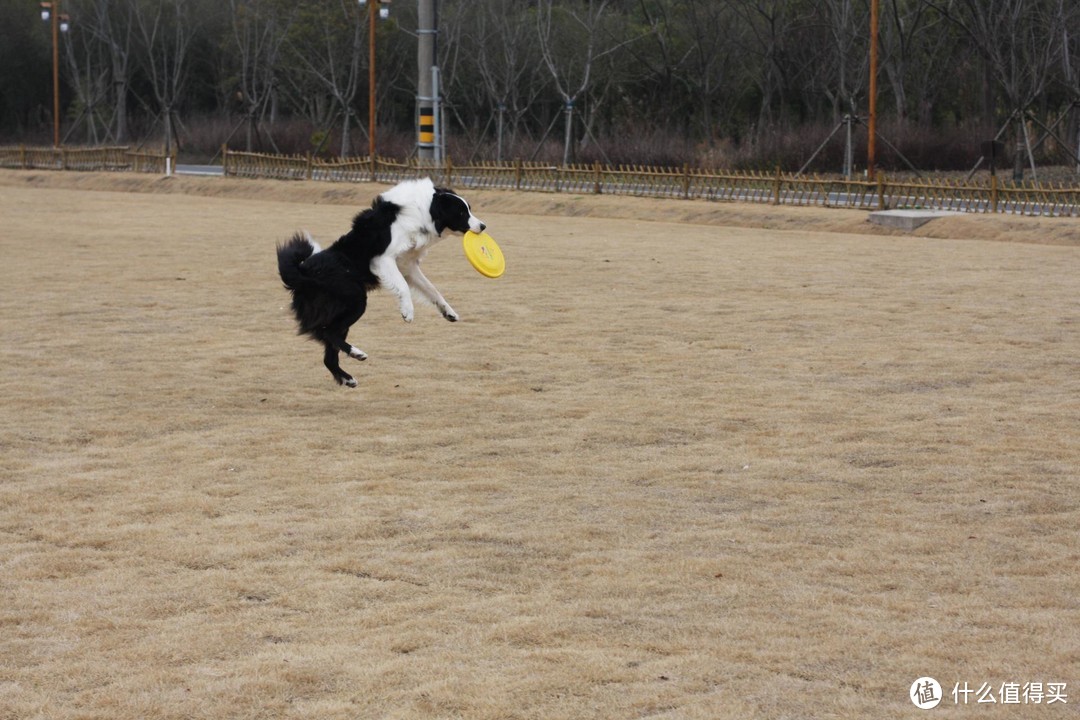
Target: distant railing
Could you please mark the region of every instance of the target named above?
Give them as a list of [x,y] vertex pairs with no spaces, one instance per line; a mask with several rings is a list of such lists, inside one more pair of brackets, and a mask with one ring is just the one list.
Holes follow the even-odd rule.
[[170,159],[175,168],[175,150],[168,157],[163,150],[134,150],[126,146],[100,147],[52,147],[0,146],[0,168],[19,169],[94,171],[113,171],[159,173],[166,173],[166,160]]
[[573,164],[564,166],[532,162],[454,164],[449,160],[439,165],[395,161],[382,158],[325,159],[308,156],[286,156],[223,150],[225,175],[234,177],[303,179],[346,182],[394,182],[427,175],[439,183],[469,189],[503,189],[582,194],[603,194],[758,203],[763,204],[854,208],[867,210],[904,209],[944,210],[969,213],[1001,213],[1054,216],[1080,216],[1080,185],[1001,182],[996,176],[976,181],[891,179],[881,174],[875,179],[841,179],[776,172],[722,172],[688,167],[676,168],[630,165]]
[[[996,176],[977,180],[895,179],[880,175],[873,179],[843,179],[776,172],[727,172],[688,167],[672,168],[638,165],[573,164],[564,166],[518,160],[510,163],[482,162],[456,166],[449,160],[437,165],[375,157],[321,159],[310,155],[276,155],[235,151],[223,146],[221,154],[225,176],[341,182],[372,182],[391,183],[427,175],[440,184],[468,189],[503,189],[556,193],[595,194],[864,209],[918,209],[968,212],[1080,217],[1080,184],[999,181]],[[127,147],[69,148],[37,148],[22,146],[0,147],[0,168],[165,173],[168,160],[175,168],[175,152],[169,157],[162,151],[137,151]]]

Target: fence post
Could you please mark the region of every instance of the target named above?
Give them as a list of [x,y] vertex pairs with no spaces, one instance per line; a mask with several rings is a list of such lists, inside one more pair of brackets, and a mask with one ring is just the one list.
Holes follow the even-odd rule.
[[447,186],[453,186],[453,169],[451,157],[448,154],[445,159],[445,163],[446,183]]
[[688,163],[684,163],[683,169],[682,186],[683,199],[689,199],[690,193],[690,169]]
[[995,214],[998,212],[999,193],[998,180],[996,174],[991,174],[991,195],[990,200],[991,208],[991,212]]
[[884,174],[880,171],[876,172],[878,200],[878,210],[886,210],[885,195],[885,189]]
[[598,195],[602,193],[601,172],[601,164],[597,160],[594,164],[594,193]]
[[313,158],[312,154],[309,150],[306,154],[305,175],[305,180],[313,180]]
[[515,171],[515,190],[520,191],[521,187],[522,175],[522,160],[519,158],[517,158],[514,163]]
[[223,172],[223,176],[227,177],[229,173],[228,162],[228,152],[227,143],[221,145],[221,149]]
[[67,152],[67,148],[63,146],[60,149],[60,153],[61,165],[60,169],[65,171],[68,169]]
[[781,189],[781,169],[779,165],[777,165],[773,185],[773,197],[772,204],[776,205],[780,205]]
[[20,163],[21,169],[25,170],[28,169],[27,162],[27,157],[25,144],[20,144]]

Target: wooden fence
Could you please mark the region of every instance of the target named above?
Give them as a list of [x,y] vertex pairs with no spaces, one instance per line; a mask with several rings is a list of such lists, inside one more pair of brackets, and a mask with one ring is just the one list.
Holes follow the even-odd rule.
[[[166,170],[166,155],[163,150],[134,150],[126,146],[102,147],[52,147],[0,146],[0,168],[54,170],[140,172],[164,174]],[[174,150],[171,158],[174,168],[176,156]]]
[[[768,204],[852,208],[868,210],[905,208],[967,212],[1080,217],[1080,181],[1069,184],[1012,183],[993,176],[978,181],[892,179],[880,174],[876,179],[841,179],[776,172],[725,172],[688,167],[670,168],[639,165],[556,165],[532,162],[454,164],[449,160],[437,166],[377,157],[333,159],[240,152],[222,147],[224,175],[231,177],[390,183],[426,175],[443,185],[469,189],[498,189],[577,194],[603,194]],[[9,146],[0,148],[0,168],[164,173],[167,159],[163,151],[137,151],[127,147],[67,148],[40,148]]]
[[883,175],[871,180],[840,179],[775,172],[723,172],[686,167],[674,168],[630,165],[561,165],[517,161],[510,163],[485,162],[455,166],[450,160],[438,166],[376,158],[331,159],[239,152],[223,148],[225,175],[234,177],[302,179],[348,182],[397,182],[411,177],[430,176],[438,183],[466,189],[504,189],[581,194],[603,194],[862,209],[922,209],[980,213],[1002,213],[1055,216],[1080,216],[1080,185],[1001,182],[996,176],[976,181],[891,179]]

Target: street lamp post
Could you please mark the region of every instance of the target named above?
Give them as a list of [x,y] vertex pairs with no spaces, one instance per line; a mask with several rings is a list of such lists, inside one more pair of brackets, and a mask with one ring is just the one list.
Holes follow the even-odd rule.
[[873,179],[876,172],[877,96],[878,47],[879,17],[879,0],[871,0],[870,15],[869,95],[868,100],[869,112],[867,158],[867,171],[868,179]]
[[376,30],[376,15],[382,19],[387,19],[389,15],[388,5],[392,0],[357,0],[361,7],[367,6],[368,12],[369,38],[369,125],[368,129],[369,139],[369,156],[374,167],[376,148],[376,52],[375,47]]
[[50,0],[41,3],[41,16],[43,21],[51,22],[52,62],[53,108],[54,134],[54,147],[58,148],[60,144],[60,113],[59,90],[59,33],[68,31],[69,27],[68,16],[61,13],[60,8],[60,0]]

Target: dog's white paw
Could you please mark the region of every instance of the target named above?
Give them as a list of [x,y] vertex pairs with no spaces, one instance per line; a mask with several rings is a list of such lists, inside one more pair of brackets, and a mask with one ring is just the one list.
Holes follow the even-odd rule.
[[458,314],[448,305],[447,305],[440,308],[441,311],[444,318],[451,322],[456,322],[460,319]]
[[357,348],[353,347],[349,353],[350,357],[362,361],[367,359],[367,354],[361,350]]
[[410,311],[405,311],[401,312],[403,320],[407,323],[411,323],[414,319],[414,315],[413,311],[409,310]]
[[348,387],[353,388],[357,387],[358,383],[356,379],[351,377],[346,378],[343,383]]

